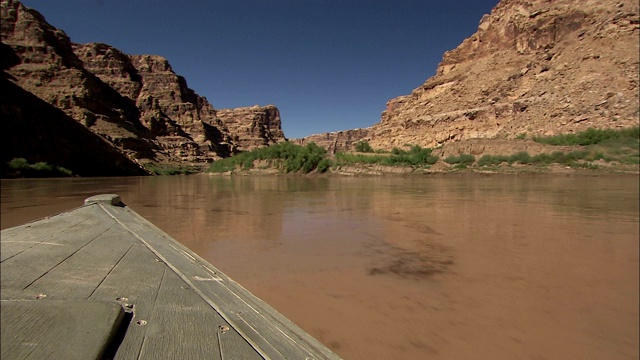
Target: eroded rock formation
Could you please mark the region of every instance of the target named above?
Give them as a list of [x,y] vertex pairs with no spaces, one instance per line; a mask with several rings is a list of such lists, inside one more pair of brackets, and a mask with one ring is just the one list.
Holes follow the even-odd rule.
[[139,111],[133,104],[84,68],[81,60],[74,54],[71,42],[64,32],[49,25],[39,13],[15,1],[3,1],[1,5],[2,17],[2,42],[10,47],[18,57],[19,62],[6,70],[10,77],[17,85],[63,111],[72,118],[82,123],[96,133],[106,138],[133,158],[140,157],[140,152],[144,154],[152,152],[155,147],[148,133],[139,120]]
[[5,78],[0,78],[0,116],[2,120],[2,131],[0,135],[0,167],[3,175],[11,172],[6,163],[15,158],[25,158],[31,163],[43,162],[60,166],[72,171],[73,175],[88,176],[109,176],[142,175],[148,174],[141,166],[120,152],[103,138],[95,134],[59,109],[41,99]]
[[312,135],[301,139],[293,139],[292,141],[300,145],[305,145],[311,142],[313,142],[327,149],[329,153],[334,154],[340,151],[346,151],[352,148],[354,144],[362,140],[369,140],[370,128],[364,128],[362,129],[354,129],[343,131]]
[[140,121],[163,150],[170,162],[203,162],[218,157],[227,157],[235,151],[235,145],[226,127],[216,116],[216,112],[206,99],[198,95],[188,87],[184,78],[175,74],[167,60],[161,56],[143,55],[127,55],[108,45],[97,43],[73,44],[74,51],[84,63],[85,68],[91,72],[135,105],[140,113]]
[[[208,101],[189,88],[185,79],[175,73],[166,58],[150,55],[128,55],[109,45],[96,43],[74,44],[62,30],[49,25],[41,14],[13,0],[3,0],[1,4],[3,53],[12,54],[11,59],[2,56],[8,78],[20,87],[59,109],[106,140],[136,162],[143,163],[151,161],[165,163],[183,164],[206,163],[218,158],[229,156],[240,150],[266,145],[284,140],[278,109],[273,106],[248,110],[221,110],[222,120]],[[247,111],[255,115],[245,117]]]
[[231,109],[220,109],[216,112],[218,117],[228,128],[240,150],[250,150],[261,147],[280,142],[285,140],[284,134],[281,128],[281,122],[279,110],[274,105],[260,106],[256,105],[251,107],[243,107]]
[[463,42],[455,49],[445,53],[436,74],[410,94],[389,100],[379,123],[357,132],[360,137],[340,137],[340,133],[324,134],[339,147],[348,147],[360,139],[368,140],[374,148],[388,149],[406,144],[415,144],[427,147],[473,138],[507,138],[573,132],[590,128],[614,128],[638,125],[639,3],[634,0],[607,1],[589,0],[585,1],[565,0],[543,1],[503,0],[488,14],[481,19],[477,32]]

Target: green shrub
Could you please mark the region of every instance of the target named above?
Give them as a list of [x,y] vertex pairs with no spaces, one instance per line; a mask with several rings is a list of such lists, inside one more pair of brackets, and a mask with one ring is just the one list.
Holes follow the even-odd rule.
[[354,149],[355,147],[355,151],[360,152],[367,153],[371,153],[375,151],[373,149],[368,142],[363,140],[356,143]]
[[321,173],[324,173],[328,171],[333,165],[332,161],[330,159],[326,158],[324,158],[318,163],[317,167],[317,171]]
[[593,151],[586,155],[584,159],[588,161],[594,161],[598,160],[605,159],[605,154],[599,151]]
[[217,160],[212,163],[209,168],[209,172],[215,172],[220,173],[234,170],[236,165],[232,162],[228,161],[223,161],[227,159],[223,159],[221,160]]
[[395,165],[412,166],[422,166],[435,164],[440,159],[436,156],[431,154],[432,150],[428,148],[423,148],[415,144],[408,152],[395,148],[392,151],[391,155],[382,158],[380,163],[384,165],[397,166]]
[[254,162],[254,158],[252,157],[246,157],[242,162],[242,169],[244,170],[248,170],[252,168],[253,168]]
[[19,170],[28,169],[29,165],[27,160],[23,158],[15,158],[8,162],[9,167],[13,170]]
[[531,157],[530,162],[536,164],[550,164],[554,162],[554,160],[551,155],[550,155],[546,153],[542,153]]
[[29,164],[27,159],[22,158],[15,158],[7,163],[8,167],[14,172],[14,176],[35,177],[68,177],[73,175],[72,171],[63,167],[49,164],[45,162],[38,162],[34,164]]
[[458,156],[451,156],[447,157],[444,161],[448,163],[453,165],[456,164],[463,165],[467,166],[473,164],[475,161],[475,156],[470,154],[461,154]]
[[196,168],[194,167],[177,165],[165,164],[160,164],[152,162],[145,165],[145,168],[150,172],[155,175],[163,175],[161,176],[170,175],[184,175],[196,173],[200,171],[200,168]]
[[423,148],[419,146],[415,146],[409,151],[404,151],[397,148],[393,149],[390,155],[367,155],[361,154],[337,153],[335,157],[336,159],[336,165],[340,166],[344,165],[365,164],[377,164],[389,166],[426,166],[434,164],[438,161],[438,157],[431,154],[432,150],[428,148]]
[[637,153],[636,155],[630,155],[621,157],[618,161],[623,164],[640,164],[640,158]]
[[470,165],[474,163],[475,161],[475,156],[471,154],[461,154],[460,157],[460,164]]
[[515,163],[525,164],[529,164],[531,160],[531,157],[529,153],[525,151],[522,151],[509,156],[508,161],[510,164]]
[[478,160],[477,164],[478,166],[499,165],[503,163],[504,162],[510,163],[510,159],[508,156],[498,155],[484,155]]
[[553,145],[566,145],[571,146],[580,145],[584,146],[597,144],[613,140],[629,139],[637,141],[640,137],[640,128],[637,127],[617,130],[611,129],[598,129],[590,128],[581,132],[542,137],[534,137],[534,141],[541,143]]
[[238,166],[245,170],[253,168],[255,160],[269,160],[272,165],[287,172],[294,172],[301,171],[307,174],[317,168],[320,163],[326,156],[326,150],[314,143],[310,143],[305,146],[296,145],[287,141],[251,151],[241,153],[231,157],[215,161],[209,168],[208,172],[225,172],[235,170]]
[[47,172],[51,172],[54,171],[54,166],[47,164],[49,163],[43,162],[38,162],[30,166],[31,168],[37,171]]

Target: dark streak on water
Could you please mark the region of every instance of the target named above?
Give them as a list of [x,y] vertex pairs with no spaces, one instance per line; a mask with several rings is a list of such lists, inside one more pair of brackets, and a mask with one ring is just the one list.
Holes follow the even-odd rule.
[[85,198],[98,193],[118,193],[128,205],[279,310],[346,359],[484,358],[489,359],[638,359],[638,261],[639,211],[638,176],[567,177],[563,176],[510,176],[337,178],[237,177],[178,176],[170,177],[2,180],[2,229],[80,206]]

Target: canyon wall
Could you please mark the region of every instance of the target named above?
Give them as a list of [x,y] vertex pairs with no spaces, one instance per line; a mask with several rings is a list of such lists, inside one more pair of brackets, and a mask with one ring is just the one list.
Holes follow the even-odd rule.
[[356,141],[367,140],[374,148],[389,149],[407,144],[431,147],[462,140],[478,138],[497,138],[506,139],[575,132],[591,128],[620,128],[638,125],[639,21],[638,2],[634,0],[607,1],[591,0],[534,0],[503,0],[481,19],[477,31],[454,49],[445,53],[435,75],[409,94],[389,100],[379,123],[368,128],[312,136],[298,142],[318,139],[339,149],[349,149]]
[[218,118],[223,122],[234,136],[234,140],[240,150],[250,150],[280,142],[285,139],[284,134],[281,128],[281,120],[279,111],[274,105],[260,106],[256,105],[251,107],[243,107],[232,109],[218,109],[217,114]]
[[[17,1],[3,0],[1,4],[2,17],[1,32],[3,50],[14,55],[13,60],[4,67],[7,79],[58,109],[104,139],[136,163],[204,164],[256,146],[267,145],[285,140],[277,107],[270,105],[257,110],[253,107],[228,110],[216,110],[207,100],[188,87],[185,79],[175,73],[165,57],[150,55],[128,55],[109,45],[97,43],[74,44],[63,31],[48,24],[42,15]],[[244,116],[257,111],[265,115]]]

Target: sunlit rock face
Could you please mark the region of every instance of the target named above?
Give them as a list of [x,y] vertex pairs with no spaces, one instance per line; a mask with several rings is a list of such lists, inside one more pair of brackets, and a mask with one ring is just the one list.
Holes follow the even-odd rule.
[[332,154],[337,152],[350,150],[358,142],[363,140],[370,139],[370,131],[369,127],[364,129],[353,129],[344,131],[316,134],[300,139],[292,139],[293,142],[300,145],[305,145],[312,142],[327,149]]
[[5,70],[9,79],[20,87],[61,110],[69,116],[104,138],[132,158],[136,158],[155,153],[156,147],[146,129],[139,120],[139,112],[134,103],[124,97],[85,68],[83,62],[73,51],[73,45],[64,32],[48,24],[39,13],[15,1],[3,1],[1,5],[2,17],[2,40],[17,56],[17,62]]
[[230,134],[234,135],[234,140],[240,150],[250,150],[269,145],[281,142],[286,140],[281,127],[281,120],[278,108],[272,105],[262,106],[255,105],[251,107],[243,107],[232,109],[217,109],[217,117],[228,127]]
[[140,121],[149,132],[170,162],[179,162],[197,163],[231,155],[234,150],[234,143],[225,125],[217,118],[215,110],[205,98],[198,95],[188,87],[185,79],[175,73],[166,59],[160,56],[148,55],[128,55],[106,44],[91,43],[79,45],[74,43],[74,51],[83,61],[87,69],[136,105],[140,113]]
[[409,144],[429,147],[474,138],[513,138],[525,134],[529,136],[574,132],[590,128],[618,128],[638,125],[638,100],[639,6],[637,1],[561,0],[504,0],[480,20],[477,32],[465,40],[456,48],[445,53],[435,75],[409,94],[389,100],[379,122],[370,128],[349,132],[315,135],[304,140],[318,139],[337,147],[348,147],[360,140],[368,140],[374,148],[389,149]]
[[284,140],[278,108],[272,105],[261,108],[255,116],[243,116],[243,110],[222,110],[223,118],[219,117],[211,104],[187,86],[187,81],[173,71],[167,59],[153,55],[128,55],[109,45],[97,43],[73,44],[64,32],[48,24],[41,14],[13,0],[3,0],[1,4],[2,18],[2,42],[15,59],[3,58],[3,66],[10,79],[20,87],[59,109],[103,138],[131,159],[141,162],[152,161],[168,163],[206,163],[219,158],[229,156],[242,149],[250,149]]

